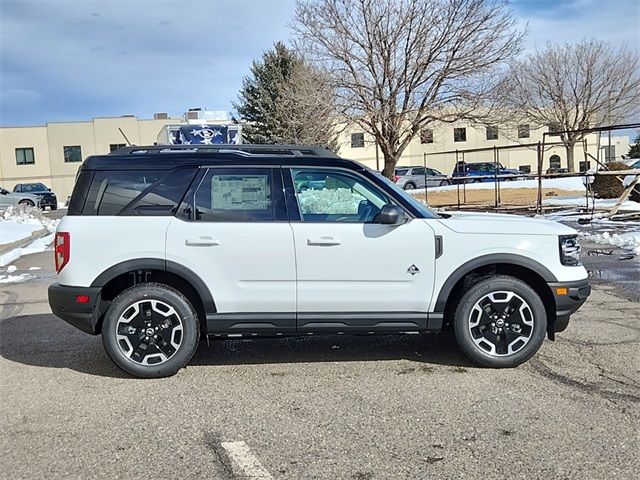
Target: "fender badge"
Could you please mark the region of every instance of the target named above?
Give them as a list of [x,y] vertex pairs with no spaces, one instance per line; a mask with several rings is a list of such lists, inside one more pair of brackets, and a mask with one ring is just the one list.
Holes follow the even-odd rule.
[[414,264],[407,269],[407,273],[411,274],[412,276],[420,272],[419,268]]

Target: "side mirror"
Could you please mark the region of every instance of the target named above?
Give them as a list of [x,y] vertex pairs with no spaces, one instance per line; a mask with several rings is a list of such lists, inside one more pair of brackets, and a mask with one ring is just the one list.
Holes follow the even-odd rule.
[[48,191],[51,192],[51,188],[47,188]]
[[404,212],[400,207],[393,205],[386,204],[388,205],[384,205],[374,220],[376,223],[388,225],[399,225],[406,222],[406,216]]

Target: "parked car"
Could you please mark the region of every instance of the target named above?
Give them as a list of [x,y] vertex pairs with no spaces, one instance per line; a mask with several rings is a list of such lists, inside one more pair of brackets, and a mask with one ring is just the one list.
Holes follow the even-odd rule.
[[[497,174],[498,181],[507,180],[516,180],[521,174],[520,170],[506,168],[501,163],[497,163],[498,169],[496,173],[496,165],[492,162],[480,162],[472,163],[458,162],[453,171],[451,177],[453,183],[467,183],[490,182],[494,182]],[[468,178],[465,180],[461,180],[460,177],[479,177],[477,178]]]
[[39,206],[39,197],[31,194],[21,193],[12,193],[5,189],[0,187],[0,208],[4,209],[10,206],[18,205],[33,206],[31,207]]
[[[286,153],[296,147],[281,147],[278,153],[269,153],[270,146],[187,147],[135,147],[86,158],[75,185],[67,215],[59,222],[53,243],[57,282],[49,287],[49,302],[54,314],[89,334],[101,334],[105,350],[116,365],[136,377],[170,376],[190,362],[201,336],[234,337],[335,334],[386,334],[439,332],[450,325],[463,352],[476,363],[491,367],[513,367],[531,359],[545,340],[566,329],[571,314],[583,304],[590,292],[586,269],[581,265],[577,231],[561,223],[511,215],[464,213],[437,214],[380,173],[319,148],[306,147],[303,154]],[[322,178],[325,183],[314,190],[299,191],[297,185]]]
[[40,199],[40,207],[44,210],[47,206],[52,210],[57,210],[57,197],[49,188],[42,183],[22,183],[15,185],[13,191],[17,193],[27,193],[36,196]]
[[405,190],[409,190],[419,188],[424,188],[426,179],[427,187],[443,186],[451,184],[448,177],[437,170],[431,168],[425,167],[397,166],[395,172],[395,183]]

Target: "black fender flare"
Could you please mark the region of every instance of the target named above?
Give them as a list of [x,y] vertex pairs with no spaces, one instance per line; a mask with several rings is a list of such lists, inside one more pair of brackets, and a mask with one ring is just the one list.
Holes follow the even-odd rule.
[[461,265],[449,276],[442,286],[438,294],[434,311],[436,313],[443,313],[450,294],[456,284],[466,275],[470,272],[480,267],[495,264],[507,264],[516,265],[530,270],[536,273],[547,282],[557,282],[557,278],[553,274],[548,268],[536,261],[522,255],[503,253],[505,254],[490,254],[481,256],[473,259]]
[[181,264],[174,262],[156,258],[141,258],[132,260],[125,261],[112,266],[103,272],[92,282],[91,287],[103,287],[110,281],[118,276],[131,271],[140,270],[160,270],[169,272],[179,276],[192,285],[200,297],[204,308],[205,313],[216,313],[215,303],[210,290],[202,279],[194,272]]

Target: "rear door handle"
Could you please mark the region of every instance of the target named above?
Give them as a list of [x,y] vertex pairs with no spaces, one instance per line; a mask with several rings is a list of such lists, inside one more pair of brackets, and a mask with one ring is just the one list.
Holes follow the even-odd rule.
[[336,246],[341,244],[340,240],[332,237],[321,237],[317,238],[307,238],[307,245],[312,246]]
[[220,246],[220,241],[207,236],[202,236],[204,237],[190,238],[185,240],[185,246],[196,246],[201,247],[216,246]]

